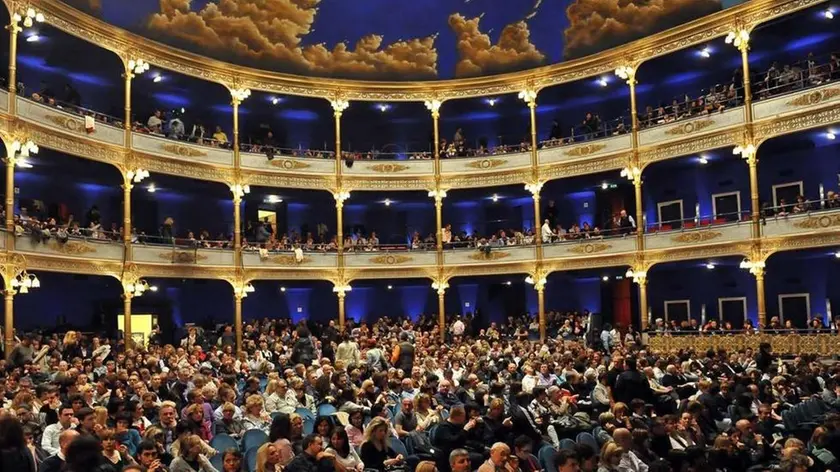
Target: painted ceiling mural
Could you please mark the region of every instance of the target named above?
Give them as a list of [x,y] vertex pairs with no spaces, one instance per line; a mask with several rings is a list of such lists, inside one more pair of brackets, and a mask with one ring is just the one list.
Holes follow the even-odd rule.
[[526,69],[592,54],[664,30],[737,4],[743,0],[131,0],[65,0],[70,4],[111,23],[155,40],[224,61],[280,72],[331,77],[389,80],[422,80],[480,76]]

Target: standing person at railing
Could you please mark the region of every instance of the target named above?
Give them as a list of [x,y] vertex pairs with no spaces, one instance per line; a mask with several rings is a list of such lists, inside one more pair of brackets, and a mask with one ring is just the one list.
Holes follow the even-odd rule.
[[148,118],[147,123],[147,127],[151,133],[155,133],[160,134],[162,130],[163,123],[162,119],[162,112],[159,110],[155,110],[153,115]]
[[174,244],[174,219],[171,217],[167,217],[164,221],[160,228],[160,236],[163,243],[170,244]]
[[618,227],[619,231],[623,234],[628,234],[634,232],[636,228],[636,223],[632,216],[628,214],[626,210],[622,209],[619,214],[618,219]]

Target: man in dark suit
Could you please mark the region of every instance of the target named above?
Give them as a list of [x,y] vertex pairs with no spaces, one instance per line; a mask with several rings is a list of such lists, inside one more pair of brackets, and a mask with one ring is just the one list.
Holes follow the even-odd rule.
[[[464,406],[460,405],[451,407],[449,419],[439,425],[433,437],[432,445],[437,453],[436,462],[438,470],[442,472],[450,472],[449,456],[451,452],[457,449],[465,449],[467,444],[468,432],[474,428],[482,421],[480,417],[471,419],[467,422],[467,415]],[[479,454],[474,457],[474,453],[470,452],[471,463],[480,463],[484,458]]]
[[79,433],[73,429],[68,429],[59,434],[59,452],[54,455],[48,457],[42,461],[37,472],[60,472],[64,467],[66,460],[66,452],[71,442],[80,435]]
[[640,399],[650,404],[653,400],[650,386],[647,380],[637,369],[636,359],[628,356],[625,360],[625,371],[618,376],[613,394],[614,400],[620,402],[630,405],[633,399]]

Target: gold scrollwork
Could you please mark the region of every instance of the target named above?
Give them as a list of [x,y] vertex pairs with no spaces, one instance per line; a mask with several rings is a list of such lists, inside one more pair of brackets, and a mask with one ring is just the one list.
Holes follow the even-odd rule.
[[691,335],[682,336],[654,335],[649,338],[649,348],[651,352],[662,353],[693,349],[696,352],[704,352],[708,350],[724,350],[732,352],[749,348],[756,350],[760,343],[767,342],[771,344],[774,352],[781,354],[801,355],[806,354],[816,354],[826,356],[840,354],[840,345],[836,336],[828,334],[801,335],[797,334],[734,334],[701,336]]
[[164,144],[160,146],[166,152],[182,157],[206,157],[207,153],[191,147],[178,144]]
[[413,257],[401,255],[387,254],[374,257],[370,259],[370,263],[381,265],[398,265],[413,261]]
[[390,163],[384,163],[382,164],[378,164],[371,166],[371,170],[375,172],[382,173],[398,173],[409,169],[409,166],[400,164]]
[[564,152],[565,156],[576,157],[580,157],[590,155],[600,151],[608,147],[604,144],[586,144],[588,145],[579,146],[572,149]]
[[60,253],[70,255],[81,255],[98,252],[94,246],[81,241],[70,240],[63,243],[51,239],[50,244],[50,248]]
[[46,115],[45,119],[60,127],[72,132],[77,133],[82,133],[85,128],[83,123],[76,120],[70,117],[61,116],[55,115]]
[[840,226],[840,214],[834,214],[832,215],[824,215],[817,217],[809,217],[802,221],[795,223],[794,226],[801,228],[810,229],[827,228],[836,226]]
[[207,259],[207,256],[189,251],[173,251],[168,253],[166,252],[158,254],[160,259],[168,260],[174,264],[184,264],[195,263],[199,261]]
[[294,170],[303,169],[311,167],[311,165],[307,163],[295,160],[287,159],[281,160],[275,160],[271,162],[271,165],[285,170]]
[[699,131],[712,125],[716,122],[710,119],[705,120],[692,121],[670,128],[664,132],[665,134],[678,136],[687,135],[697,131]]
[[269,256],[263,259],[265,261],[270,263],[288,266],[298,265],[302,265],[310,263],[312,259],[304,256],[299,262],[294,255],[275,255],[273,256]]
[[603,243],[588,243],[586,244],[577,245],[568,249],[567,252],[578,254],[591,254],[601,252],[606,250],[612,247],[611,245]]
[[482,159],[467,163],[466,166],[471,168],[483,170],[492,169],[503,165],[507,163],[507,160],[503,159]]
[[723,233],[711,231],[693,231],[680,234],[672,237],[671,240],[678,243],[697,243],[704,242],[715,239],[723,235],[721,234]]
[[793,99],[786,102],[786,105],[799,107],[816,105],[822,102],[830,100],[840,95],[840,88],[835,87],[822,90],[815,91],[803,94],[798,96]]
[[493,251],[486,253],[482,251],[477,251],[479,252],[474,253],[469,256],[470,259],[480,261],[494,261],[504,259],[511,255],[509,252],[499,251]]

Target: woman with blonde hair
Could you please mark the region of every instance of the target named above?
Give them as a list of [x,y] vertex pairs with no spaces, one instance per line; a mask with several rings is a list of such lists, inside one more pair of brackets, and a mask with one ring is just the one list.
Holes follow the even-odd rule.
[[94,417],[95,423],[94,427],[99,426],[103,428],[107,428],[108,416],[108,411],[106,407],[101,406],[93,407],[94,413]]
[[63,340],[62,355],[63,359],[69,362],[77,358],[84,358],[80,345],[78,333],[74,331],[68,331],[65,335]]
[[415,469],[415,472],[437,472],[436,464],[432,461],[421,461]]
[[263,408],[263,398],[259,395],[251,395],[246,399],[242,420],[242,424],[245,430],[258,429],[268,433],[270,425],[270,418]]
[[441,422],[442,420],[440,413],[442,408],[434,409],[431,406],[431,398],[428,394],[422,393],[414,397],[414,412],[417,419],[417,426],[427,430],[430,426]]
[[272,443],[266,443],[258,449],[256,457],[256,472],[280,472],[282,469],[280,454],[278,448]]
[[622,456],[625,452],[623,448],[613,441],[610,441],[603,446],[599,463],[598,472],[619,472],[619,465]]
[[265,409],[268,413],[283,412],[288,414],[294,412],[294,407],[290,406],[289,393],[287,389],[285,380],[273,379],[268,382],[264,395],[264,399]]
[[387,420],[378,416],[372,419],[365,429],[365,440],[362,445],[360,457],[364,465],[365,469],[372,469],[382,472],[387,468],[404,462],[405,458],[392,449],[388,444],[388,440],[390,433],[390,425]]
[[182,440],[181,447],[178,456],[172,462],[169,468],[170,472],[218,472],[203,453],[202,439],[195,435],[190,435]]

